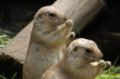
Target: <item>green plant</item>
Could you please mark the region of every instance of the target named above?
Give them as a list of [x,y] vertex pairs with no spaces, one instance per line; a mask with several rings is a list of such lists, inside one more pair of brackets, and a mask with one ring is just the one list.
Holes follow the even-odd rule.
[[8,79],[4,77],[5,76],[0,75],[0,79]]
[[15,73],[12,78],[13,79],[14,79],[17,74],[18,73]]
[[102,75],[99,76],[95,79],[120,79],[120,67],[116,67],[112,66],[109,70],[105,71]]
[[113,65],[110,69],[106,70],[103,74],[97,77],[96,79],[120,79],[120,67],[118,66],[119,67],[115,67],[115,65],[119,58],[119,54]]
[[8,35],[0,35],[0,49],[2,49],[11,39]]
[[14,33],[4,30],[0,29],[0,49],[1,49],[12,39],[6,34],[12,34]]
[[75,27],[77,31],[79,36],[80,36],[80,31],[77,26],[73,25],[73,27]]
[[[7,78],[1,75],[0,74],[0,79],[7,79]],[[15,73],[12,78],[13,79],[14,79],[17,74],[18,73]]]
[[0,29],[0,35],[8,35],[9,34],[14,35],[14,33],[7,30]]

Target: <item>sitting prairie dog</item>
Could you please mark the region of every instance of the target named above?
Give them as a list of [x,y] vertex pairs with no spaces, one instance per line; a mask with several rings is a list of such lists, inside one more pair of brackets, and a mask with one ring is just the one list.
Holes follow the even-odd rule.
[[78,38],[80,39],[77,39],[70,43],[70,44],[66,49],[62,59],[57,62],[57,63],[52,66],[42,75],[41,79],[94,79],[97,75],[101,74],[104,70],[108,69],[111,65],[111,62],[109,61],[100,60],[103,56],[102,52],[99,50],[95,42],[91,40],[89,40],[82,38]]
[[58,61],[59,57],[59,53],[63,52],[62,51],[62,46],[66,44],[67,41],[71,42],[70,41],[73,39],[70,37],[74,37],[74,33],[72,32],[70,32],[73,26],[73,24],[72,20],[67,20],[67,18],[57,7],[49,6],[45,6],[47,7],[42,7],[36,14],[34,18],[33,30],[32,31],[29,45],[26,57],[24,62],[23,69],[23,79],[40,79],[43,73],[50,67],[55,63]]

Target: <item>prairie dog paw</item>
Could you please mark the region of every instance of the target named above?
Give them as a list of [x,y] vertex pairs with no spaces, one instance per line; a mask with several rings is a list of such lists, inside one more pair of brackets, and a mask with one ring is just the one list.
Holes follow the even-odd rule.
[[75,33],[74,32],[70,32],[70,38],[75,39]]
[[97,63],[99,63],[99,65],[104,67],[105,65],[105,61],[103,60],[101,60]]
[[111,62],[110,61],[106,61],[105,64],[105,69],[109,69],[111,66]]
[[104,67],[104,69],[109,69],[111,66],[111,62],[109,61],[100,60],[99,63],[100,66]]
[[73,25],[73,21],[72,20],[68,20],[67,19],[66,24],[72,27]]

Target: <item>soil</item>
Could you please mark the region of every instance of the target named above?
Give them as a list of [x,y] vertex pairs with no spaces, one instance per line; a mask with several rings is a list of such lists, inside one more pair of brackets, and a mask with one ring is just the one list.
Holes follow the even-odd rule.
[[[120,30],[120,0],[105,0],[107,4],[108,8],[105,9],[105,13],[95,22],[88,27],[81,35],[81,37],[87,38],[96,41],[102,51],[103,53],[104,51],[104,58],[105,60],[109,60],[113,62],[114,62],[119,54],[120,50],[119,49],[120,36],[114,36],[113,34],[117,35],[116,34],[116,33],[119,34]],[[11,37],[13,37],[27,25],[33,18],[37,10],[41,7],[47,5],[51,5],[55,0],[21,0],[0,0],[0,29],[6,30],[15,33],[13,34],[7,34]],[[8,79],[12,79],[12,78],[15,73],[11,70],[9,70],[3,67],[2,70],[0,67],[0,75],[2,75],[6,77]],[[14,79],[21,79],[21,74],[17,74]],[[118,63],[120,60],[119,58]],[[119,63],[116,64],[120,65]]]

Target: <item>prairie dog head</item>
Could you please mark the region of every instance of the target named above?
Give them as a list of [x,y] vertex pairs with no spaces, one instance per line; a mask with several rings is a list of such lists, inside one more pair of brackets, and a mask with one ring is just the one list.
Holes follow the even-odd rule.
[[66,50],[65,57],[67,60],[72,61],[77,63],[81,63],[88,64],[88,63],[96,61],[102,58],[103,56],[102,52],[98,49],[97,45],[94,41],[82,38],[78,38],[80,39],[77,39],[72,42],[71,43],[67,48]]
[[36,14],[34,18],[34,19],[36,23],[46,25],[44,24],[49,25],[58,25],[62,24],[66,22],[67,18],[63,13],[64,12],[60,12],[62,11],[57,7],[51,6],[44,6],[46,7],[42,7]]

